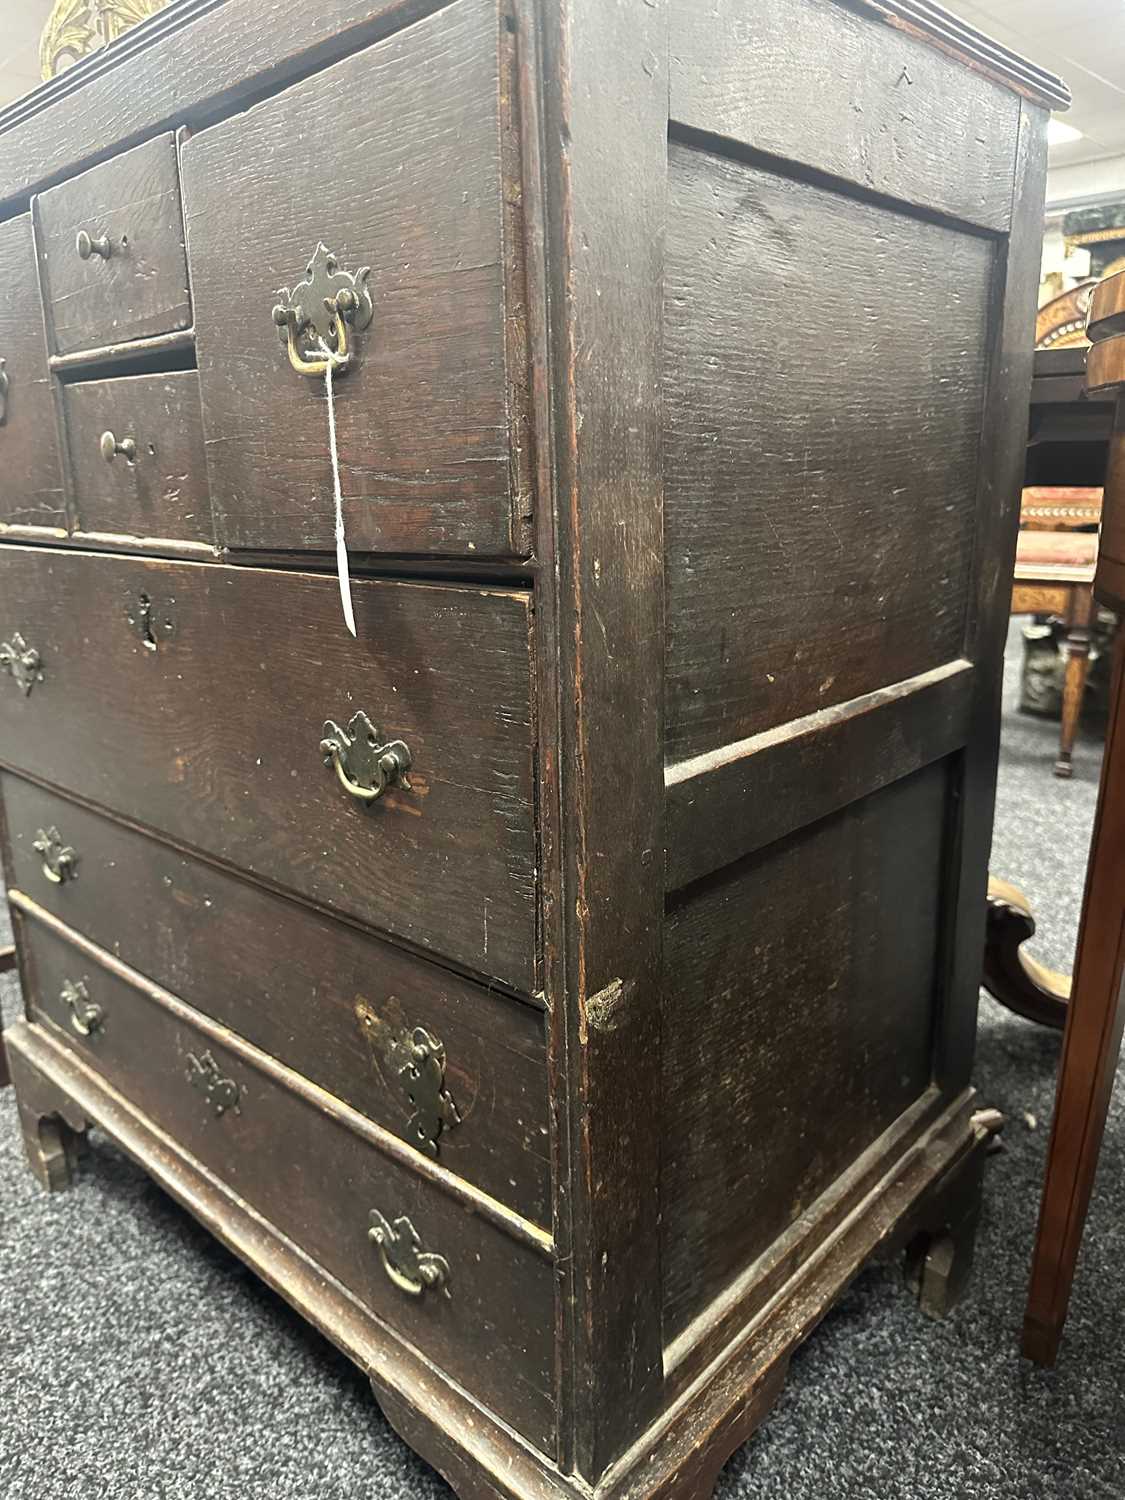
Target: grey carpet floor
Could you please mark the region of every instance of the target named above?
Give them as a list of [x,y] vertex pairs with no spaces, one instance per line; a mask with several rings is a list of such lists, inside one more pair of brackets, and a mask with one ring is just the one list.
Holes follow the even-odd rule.
[[[104,1140],[97,1139],[78,1187],[48,1198],[24,1168],[10,1091],[0,1098],[0,1500],[359,1500],[379,1496],[449,1497],[444,1485],[389,1431],[358,1374]],[[974,1285],[967,1301],[942,1325],[922,1319],[892,1268],[864,1274],[796,1358],[782,1399],[769,1422],[728,1464],[716,1493],[721,1500],[903,1500],[974,1495],[1006,1500],[1096,1500],[1125,1493],[1125,1095],[1113,1109],[1060,1366],[1047,1375],[1019,1360],[1017,1344],[1052,1101],[1059,1040],[983,1002],[977,1075],[982,1098],[1010,1116],[1004,1150],[991,1157]],[[1050,775],[1057,728],[1016,715],[1010,648],[1001,783],[992,868],[1022,884],[1042,918],[1037,954],[1057,967],[1070,967],[1098,769],[1098,739],[1088,736],[1078,748],[1076,780],[1061,784]]]

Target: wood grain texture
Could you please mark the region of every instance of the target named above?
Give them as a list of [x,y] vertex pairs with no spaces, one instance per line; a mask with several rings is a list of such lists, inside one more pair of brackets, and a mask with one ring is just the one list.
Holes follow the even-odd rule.
[[714,752],[667,769],[665,889],[674,890],[880,789],[884,786],[964,747],[973,686],[973,668],[961,659],[933,671]]
[[[128,964],[404,1139],[412,1111],[361,1028],[356,1007],[363,1005],[389,1024],[426,1027],[446,1048],[446,1084],[461,1116],[460,1124],[440,1134],[436,1160],[541,1225],[551,1220],[543,1015],[287,900],[9,774],[2,779],[10,854],[8,880],[43,908]],[[41,859],[32,846],[39,829],[55,826],[78,854],[76,878],[58,886],[44,878]]]
[[[743,0],[711,0],[706,4],[678,3],[673,12],[671,118],[682,124],[753,147],[755,151],[822,172],[868,190],[997,231],[1006,231],[1011,219],[1011,179],[1020,110],[1020,98],[916,40],[830,0],[771,0],[771,4],[749,5]],[[802,100],[809,108],[779,107],[779,100]]]
[[975,547],[963,652],[977,668],[968,742],[962,762],[946,876],[946,948],[942,961],[943,982],[935,1038],[935,1079],[952,1092],[967,1085],[971,1077],[987,912],[986,892],[997,774],[1004,654],[1025,462],[1028,402],[1033,366],[1033,333],[1041,261],[1039,241],[1040,203],[1046,190],[1046,112],[1025,102],[1021,114],[1019,145],[1013,185],[1013,233],[997,258],[988,331],[989,372],[973,524]]
[[930,1084],[930,1043],[949,763],[930,766],[695,887],[669,914],[665,946],[667,969],[663,1079],[662,1225],[666,1332],[671,1337],[778,1237]]
[[[669,267],[665,298],[665,507],[667,655],[666,756],[675,761],[739,740],[947,663],[961,655],[970,579],[993,252],[988,242],[674,143],[670,155]],[[816,339],[782,336],[785,330],[816,330]]]
[[[439,1191],[374,1151],[357,1135],[211,1038],[207,1038],[120,979],[93,966],[47,929],[27,924],[22,939],[29,958],[31,1013],[56,1028],[52,1034],[72,1048],[159,1127],[348,1288],[389,1327],[408,1339],[533,1442],[550,1449],[555,1418],[550,1393],[552,1267],[478,1216],[470,1216]],[[387,1277],[367,1233],[373,1208],[390,1221],[407,1214],[426,1248],[444,1256],[449,1265],[449,1296],[430,1292],[414,1298],[398,1290]],[[238,1105],[217,1118],[188,1079],[189,1057],[208,1054],[241,1091]],[[86,979],[90,997],[104,1012],[104,1023],[86,1039],[75,1034],[70,1012],[58,997],[64,982]]]
[[53,393],[47,367],[42,308],[39,295],[31,218],[26,214],[0,225],[0,358],[7,381],[4,422],[0,423],[0,461],[3,465],[3,477],[0,481],[0,535],[10,525],[45,528],[65,534],[67,522]]
[[[0,682],[0,750],[7,762],[295,893],[525,991],[533,988],[535,910],[528,595],[497,590],[353,580],[358,642],[345,632],[334,577],[12,548],[0,551],[0,589],[6,630],[20,629],[43,657],[45,680],[26,697],[9,678]],[[367,808],[345,794],[318,749],[325,719],[344,725],[361,708],[389,738],[403,738],[412,751],[411,790],[397,788]],[[146,647],[125,615],[143,593],[152,601],[160,644]],[[56,733],[62,709],[72,732]]]
[[[512,466],[507,386],[498,17],[495,0],[459,0],[458,4],[186,143],[182,156],[209,470],[222,538],[231,548],[331,550],[334,525],[324,382],[294,373],[270,314],[280,286],[294,287],[321,239],[351,272],[370,265],[374,321],[354,337],[354,364],[335,382],[337,430],[348,545],[358,550],[492,557],[522,550]],[[238,247],[238,274],[231,274],[232,245]],[[322,170],[327,150],[334,169]]]
[[[156,545],[164,538],[213,545],[213,529],[202,432],[198,375],[192,370],[67,384],[62,389],[75,534],[94,533],[103,538],[148,539]],[[134,462],[120,453],[107,462],[100,449],[101,437],[108,430],[120,441],[132,438],[137,448]]]
[[544,190],[553,438],[554,517],[557,575],[550,600],[559,638],[559,869],[564,915],[548,940],[561,945],[553,998],[568,1028],[556,1056],[569,1094],[564,1365],[571,1462],[586,1483],[593,1485],[657,1413],[661,1391],[657,1092],[659,1087],[662,882],[662,491],[661,302],[666,214],[668,4],[562,0],[544,13],[544,138],[560,147],[545,165]]
[[[166,133],[43,194],[36,201],[44,295],[52,351],[58,354],[156,335],[191,326],[191,314],[174,138]],[[83,229],[93,238],[106,235],[111,253],[107,260],[93,253],[84,261],[76,251],[76,235]]]

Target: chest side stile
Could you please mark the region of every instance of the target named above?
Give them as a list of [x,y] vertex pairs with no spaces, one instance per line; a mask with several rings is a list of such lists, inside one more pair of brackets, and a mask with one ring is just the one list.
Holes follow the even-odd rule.
[[553,524],[550,607],[558,651],[556,760],[558,898],[548,903],[547,985],[554,1011],[550,1046],[559,1102],[558,1184],[563,1343],[561,1384],[567,1467],[593,1484],[657,1414],[662,1390],[658,1157],[661,949],[663,899],[661,337],[668,108],[667,5],[606,6],[599,0],[563,0],[543,9],[543,136],[552,145],[543,162],[551,388]]
[[1032,376],[1036,290],[1039,275],[1038,230],[1047,170],[1044,109],[1024,99],[1020,111],[1009,234],[997,242],[990,344],[990,368],[983,415],[977,502],[977,536],[973,575],[965,620],[965,657],[974,664],[974,688],[967,738],[952,803],[947,859],[941,983],[937,997],[934,1072],[936,1081],[950,1095],[969,1084],[974,1053],[981,966],[987,906],[985,897],[998,763],[1003,657],[1025,455],[1026,412]]

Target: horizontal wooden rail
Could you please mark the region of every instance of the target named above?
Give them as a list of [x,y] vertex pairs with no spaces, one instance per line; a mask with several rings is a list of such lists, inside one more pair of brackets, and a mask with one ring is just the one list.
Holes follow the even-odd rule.
[[973,666],[959,658],[930,671],[666,768],[666,890],[676,890],[963,747],[968,735]]

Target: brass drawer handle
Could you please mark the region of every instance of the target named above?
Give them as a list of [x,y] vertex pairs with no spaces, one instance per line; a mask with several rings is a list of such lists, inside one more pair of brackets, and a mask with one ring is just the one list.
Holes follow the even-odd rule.
[[208,1050],[198,1057],[188,1052],[185,1075],[189,1083],[200,1093],[215,1116],[220,1116],[229,1110],[240,1113],[241,1087],[233,1080],[223,1075],[212,1053]]
[[76,237],[75,248],[80,259],[87,262],[93,255],[108,261],[112,254],[112,247],[107,235],[104,233],[94,238],[86,229],[78,230]]
[[59,995],[60,1002],[70,1011],[70,1025],[75,1032],[84,1037],[90,1037],[104,1025],[104,1013],[101,1007],[91,1000],[86,980],[82,979],[76,982],[65,981]]
[[54,884],[62,884],[76,877],[78,857],[73,847],[64,844],[57,827],[53,826],[46,830],[39,828],[31,846],[40,855],[43,875]]
[[15,632],[8,641],[0,641],[0,671],[8,672],[26,696],[30,695],[34,685],[45,680],[40,653],[37,649],[28,645],[20,632]]
[[398,783],[409,788],[405,775],[411,764],[411,752],[401,739],[380,744],[381,735],[363,711],[357,711],[344,730],[331,719],[324,723],[320,748],[326,764],[334,767],[339,782],[350,796],[362,801],[373,802]]
[[434,1158],[439,1156],[439,1139],[444,1131],[461,1124],[461,1115],[445,1081],[446,1055],[444,1044],[423,1026],[411,1026],[403,1020],[399,1003],[392,998],[387,1003],[388,1016],[383,1018],[362,1000],[356,1001],[355,1010],[360,1028],[369,1043],[374,1071],[380,1080],[399,1092],[404,1108],[410,1112],[405,1137],[419,1150]]
[[370,268],[364,267],[354,273],[341,270],[336,257],[321,241],[306,267],[306,279],[292,289],[281,288],[271,314],[285,344],[292,368],[303,375],[324,376],[330,360],[339,374],[350,362],[348,325],[361,331],[371,322],[373,307],[367,283]]
[[102,458],[111,463],[117,454],[121,454],[130,464],[135,461],[137,453],[137,444],[133,438],[127,437],[118,441],[112,431],[107,430],[100,436],[99,447]]
[[417,1297],[429,1290],[441,1290],[448,1299],[451,1295],[448,1287],[450,1268],[443,1256],[422,1249],[420,1237],[408,1217],[400,1216],[391,1223],[377,1210],[371,1210],[368,1238],[378,1247],[384,1271],[395,1286],[407,1295]]

